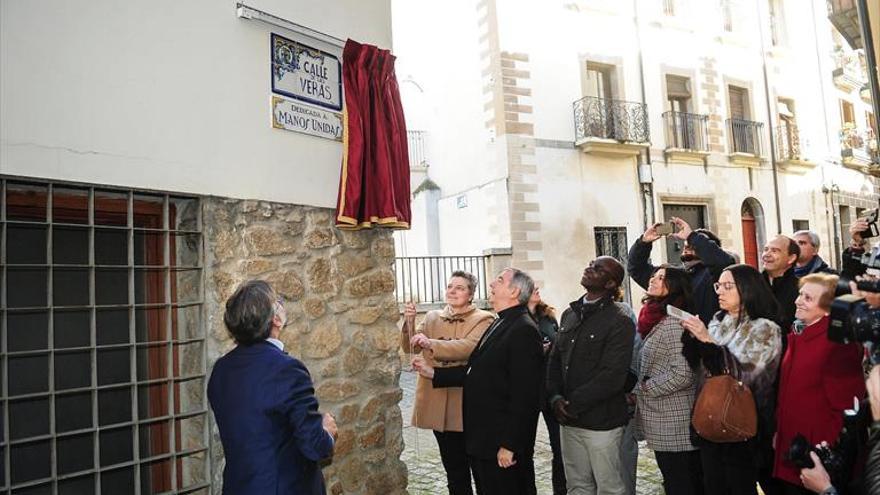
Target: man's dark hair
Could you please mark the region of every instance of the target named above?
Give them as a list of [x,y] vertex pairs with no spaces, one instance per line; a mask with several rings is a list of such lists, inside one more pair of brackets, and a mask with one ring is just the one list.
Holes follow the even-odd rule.
[[260,280],[251,280],[243,283],[227,301],[224,317],[224,323],[236,343],[243,345],[250,345],[265,340],[270,334],[274,313],[274,292],[272,288],[267,282]]
[[693,232],[703,235],[707,237],[717,245],[721,248],[722,244],[720,238],[710,230],[703,228],[697,228]]
[[800,257],[800,253],[801,251],[799,246],[795,240],[791,238],[787,237],[785,238],[789,240],[788,253],[789,256],[794,255],[798,258]]
[[616,291],[617,289],[621,287],[625,278],[626,274],[624,266],[615,257],[604,255],[597,257],[595,261],[604,260],[611,262],[610,268],[612,269],[608,273],[611,277],[611,281],[615,282],[616,286],[612,292]]
[[660,298],[656,298],[646,295],[643,302],[653,298],[660,303],[664,308],[670,304],[685,311],[690,311],[693,306],[691,278],[687,271],[681,268],[665,264],[654,269],[654,274],[661,269],[665,270],[664,285],[668,291],[667,295]]
[[739,322],[743,320],[744,314],[750,319],[764,318],[776,322],[780,319],[779,306],[769,286],[758,270],[747,264],[737,264],[726,267],[723,271],[729,271],[733,277],[740,299]]

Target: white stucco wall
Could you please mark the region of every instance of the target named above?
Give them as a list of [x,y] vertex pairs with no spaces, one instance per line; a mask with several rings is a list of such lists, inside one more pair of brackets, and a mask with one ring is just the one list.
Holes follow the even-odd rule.
[[[464,256],[481,255],[486,249],[510,247],[510,232],[507,181],[503,178],[466,190],[454,195],[441,197],[438,207],[441,250],[442,255]],[[459,197],[464,197],[463,203],[459,204]]]
[[[324,207],[335,206],[340,171],[341,143],[271,128],[270,32],[294,38],[289,31],[257,21],[237,18],[232,1],[139,2],[31,0],[0,2],[0,173],[242,198],[253,198]],[[252,0],[251,6],[324,33],[391,48],[390,0],[344,0],[332,2]],[[315,48],[342,51],[338,48],[314,42]]]

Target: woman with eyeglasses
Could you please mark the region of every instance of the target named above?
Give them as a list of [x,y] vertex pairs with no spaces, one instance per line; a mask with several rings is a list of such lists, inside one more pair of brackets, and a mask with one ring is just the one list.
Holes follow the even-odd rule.
[[682,269],[669,266],[661,266],[656,269],[648,281],[647,292],[638,318],[637,329],[643,340],[639,380],[634,390],[637,399],[636,424],[654,455],[662,475],[665,493],[679,495],[703,495],[700,454],[690,439],[690,419],[694,401],[695,383],[694,374],[682,354],[682,335],[684,331],[680,320],[667,314],[667,306],[672,306],[685,311],[692,311],[690,275]]
[[783,481],[785,494],[808,494],[813,492],[804,488],[800,470],[785,458],[793,439],[799,434],[805,436],[811,446],[826,441],[833,445],[843,425],[843,411],[853,407],[853,398],[864,398],[866,391],[862,366],[863,349],[860,343],[843,344],[829,340],[827,336],[830,320],[829,315],[838,280],[836,275],[814,273],[801,277],[799,294],[796,300],[795,321],[781,365],[776,419],[777,425],[774,476]]
[[[411,302],[407,303],[403,313],[405,317],[401,338],[401,346],[405,353],[420,353],[430,366],[437,368],[461,366],[465,364],[477,343],[494,318],[491,313],[476,308],[473,302],[477,281],[473,274],[463,271],[455,271],[450,276],[446,290],[446,306],[441,310],[429,311],[420,325],[415,328],[416,306]],[[419,375],[417,379],[415,398],[411,423],[415,428],[432,429],[439,448],[441,460],[447,475],[447,485],[450,495],[472,495],[471,476],[465,446],[462,409],[462,387],[433,388],[431,381]]]
[[714,287],[718,297],[720,310],[706,326],[695,316],[681,322],[688,333],[683,335],[683,352],[689,363],[702,369],[698,376],[703,379],[707,373],[714,376],[727,372],[750,388],[757,406],[758,432],[756,437],[743,442],[716,443],[697,436],[697,442],[700,449],[705,493],[737,495],[756,495],[759,467],[772,463],[772,459],[764,459],[759,446],[769,441],[774,427],[773,416],[775,405],[774,383],[779,364],[782,344],[780,327],[774,322],[778,314],[778,306],[769,287],[756,269],[748,265],[740,264],[725,268]]

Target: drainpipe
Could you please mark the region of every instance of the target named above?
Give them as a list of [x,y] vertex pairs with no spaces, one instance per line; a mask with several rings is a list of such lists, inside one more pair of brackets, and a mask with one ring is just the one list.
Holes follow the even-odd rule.
[[[643,213],[643,231],[655,223],[656,219],[654,208],[652,163],[650,139],[649,144],[643,159],[641,152],[637,158],[637,175],[639,180]],[[634,21],[636,33],[638,52],[638,60],[641,101],[647,111],[644,69],[640,27],[638,5],[638,0],[633,0]],[[646,122],[650,136],[650,118]]]
[[832,226],[834,234],[833,236],[834,240],[834,249],[835,261],[839,262],[841,258],[841,234],[838,228],[839,222],[838,211],[834,203],[835,193],[839,192],[839,186],[833,182],[830,187],[823,186],[822,191],[825,194],[830,196],[832,220]]
[[873,37],[869,22],[870,22],[868,9],[866,0],[857,0],[857,6],[858,16],[862,33],[862,37],[868,70],[868,81],[875,118],[880,118],[880,86],[880,82],[878,82],[878,71],[876,59],[876,53],[874,52]]
[[[816,65],[822,100],[821,105],[824,125],[822,125],[826,140],[827,150],[834,150],[839,144],[832,136],[829,130],[828,95],[825,76],[828,72],[824,70],[818,33],[819,24],[816,9],[816,0],[810,1],[811,9],[811,18],[816,34],[814,38],[814,44],[816,56]],[[834,258],[832,266],[839,269],[840,263],[840,248],[836,225],[834,220],[833,205],[829,206],[829,195],[831,190],[827,185],[826,169],[828,163],[827,156],[823,156],[820,166],[821,179],[828,238],[833,240],[830,247]]]
[[770,159],[772,171],[774,195],[777,225],[777,234],[782,234],[782,229],[781,214],[778,181],[778,175],[776,157],[776,149],[774,137],[773,118],[773,113],[771,105],[770,94],[763,29],[763,24],[761,14],[760,1],[756,0],[757,17],[759,21],[758,26],[760,47],[765,95],[770,142]]

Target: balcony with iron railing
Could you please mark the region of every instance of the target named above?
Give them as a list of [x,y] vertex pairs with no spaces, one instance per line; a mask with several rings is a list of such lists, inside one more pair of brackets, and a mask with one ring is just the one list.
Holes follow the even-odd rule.
[[702,164],[709,154],[708,137],[708,115],[671,111],[662,113],[664,124],[666,143],[665,155],[669,160]]
[[815,163],[806,160],[802,155],[799,131],[795,122],[783,120],[774,130],[775,158],[778,165],[783,168],[789,171],[798,173],[807,171],[815,167]]
[[486,307],[488,298],[487,285],[487,261],[490,256],[481,255],[477,256],[433,256],[399,257],[395,258],[396,299],[400,305],[410,301],[415,303],[422,309],[436,308],[445,304],[446,285],[452,273],[457,270],[462,270],[475,275],[478,281],[474,296],[474,303],[479,307]]
[[729,155],[732,162],[750,166],[754,166],[759,165],[763,154],[762,149],[763,123],[737,118],[731,118],[726,120],[728,133],[729,147]]
[[641,103],[587,96],[575,101],[573,107],[575,130],[575,144],[587,153],[623,156],[635,156],[650,145],[650,135],[647,106]]
[[427,138],[427,131],[411,130],[407,130],[407,139],[410,168],[428,168],[427,148],[426,144]]
[[847,123],[840,131],[841,151],[842,164],[848,167],[866,173],[870,173],[873,175],[880,165],[880,148],[878,144],[877,138],[873,129],[861,129]]
[[858,90],[867,82],[867,69],[859,52],[849,52],[837,51],[832,56],[835,63],[835,67],[832,72],[832,79],[834,84],[840,89],[847,92]]

